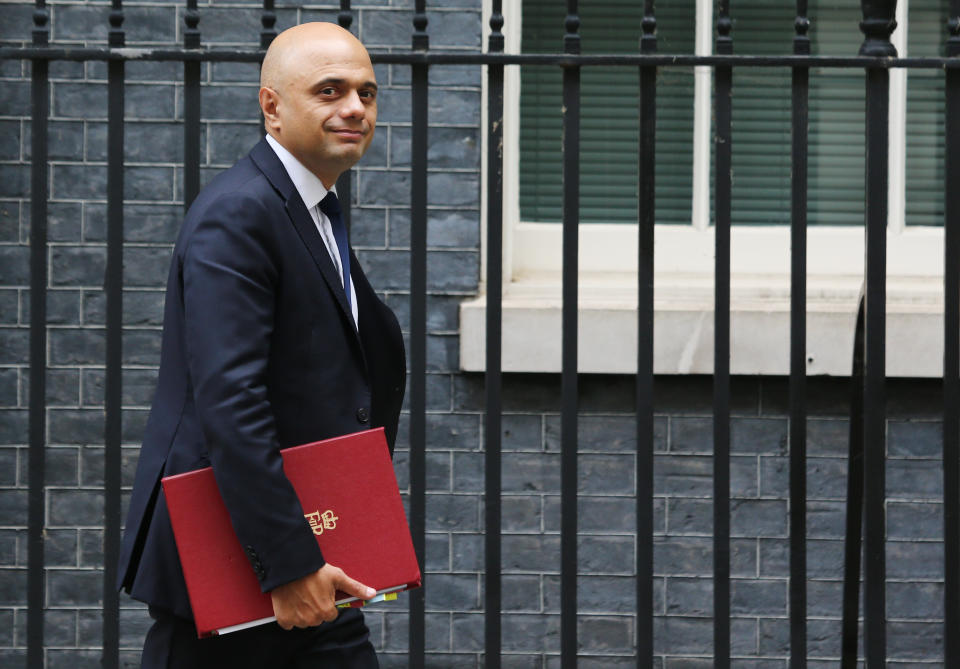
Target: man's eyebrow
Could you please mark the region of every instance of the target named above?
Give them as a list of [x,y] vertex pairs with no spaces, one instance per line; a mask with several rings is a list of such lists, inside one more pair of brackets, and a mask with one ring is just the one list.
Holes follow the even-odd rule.
[[[347,79],[336,77],[328,77],[316,83],[313,88],[316,90],[329,85],[335,85],[339,86],[347,83]],[[378,85],[373,81],[365,81],[359,88],[367,89],[378,90]]]

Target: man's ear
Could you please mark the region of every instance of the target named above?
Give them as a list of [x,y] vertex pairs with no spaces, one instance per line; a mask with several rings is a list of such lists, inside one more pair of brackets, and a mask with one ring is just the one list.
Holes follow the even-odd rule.
[[279,96],[275,90],[267,87],[261,87],[259,90],[259,101],[265,124],[268,128],[279,129],[280,123],[278,114]]

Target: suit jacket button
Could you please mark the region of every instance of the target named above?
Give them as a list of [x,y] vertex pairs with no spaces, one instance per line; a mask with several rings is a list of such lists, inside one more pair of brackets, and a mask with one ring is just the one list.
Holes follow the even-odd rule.
[[367,423],[369,419],[369,411],[364,407],[362,407],[357,410],[356,414],[357,418],[360,423]]

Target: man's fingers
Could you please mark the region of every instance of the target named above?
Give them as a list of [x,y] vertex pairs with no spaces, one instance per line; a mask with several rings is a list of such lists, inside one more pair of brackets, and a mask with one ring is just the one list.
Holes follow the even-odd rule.
[[370,599],[376,595],[376,590],[361,583],[340,572],[342,575],[334,581],[336,588],[341,591],[349,595],[357,597],[364,600]]

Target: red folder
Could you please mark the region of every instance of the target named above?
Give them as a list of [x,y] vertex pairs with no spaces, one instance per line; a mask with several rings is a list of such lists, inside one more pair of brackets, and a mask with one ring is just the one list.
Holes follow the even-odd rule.
[[[420,586],[421,576],[383,431],[375,429],[281,450],[285,473],[294,487],[326,561],[343,569],[346,574],[379,592],[372,601],[394,598],[396,592]],[[161,479],[199,637],[226,633],[274,620],[270,593],[264,594],[233,528],[210,467]],[[343,593],[337,592],[337,604],[363,604]],[[348,482],[356,479],[361,471],[364,483],[362,489]]]

